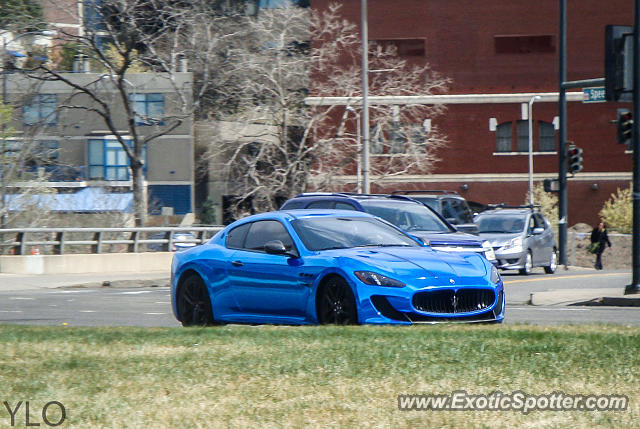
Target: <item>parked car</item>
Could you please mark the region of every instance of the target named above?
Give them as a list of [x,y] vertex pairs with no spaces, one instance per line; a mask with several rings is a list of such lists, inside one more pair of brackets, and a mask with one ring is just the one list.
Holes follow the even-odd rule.
[[480,237],[490,242],[494,249],[499,268],[507,270],[519,270],[521,274],[530,274],[534,267],[544,267],[545,272],[550,274],[555,272],[557,267],[557,247],[553,231],[547,219],[538,210],[527,207],[510,208],[506,207],[491,209],[483,212],[476,216],[475,221],[478,226]]
[[497,269],[482,256],[472,253],[451,253],[435,251],[386,221],[363,212],[338,210],[288,210],[255,215],[236,221],[214,236],[209,242],[174,255],[172,266],[172,304],[175,317],[185,326],[219,323],[348,324],[410,324],[418,322],[459,321],[503,321],[505,305],[503,284]]
[[450,223],[455,226],[458,230],[472,234],[478,235],[478,228],[473,221],[473,212],[466,200],[455,191],[437,190],[399,190],[392,193],[394,195],[406,195],[426,205],[440,214]]
[[[182,251],[193,247],[198,244],[198,239],[192,232],[158,232],[149,236],[149,239],[158,240],[159,242],[147,244],[147,249],[151,251]],[[167,242],[161,242],[159,241],[166,241]]]
[[416,236],[435,249],[445,251],[457,252],[462,251],[471,251],[483,254],[489,261],[495,261],[495,255],[489,242],[485,242],[477,236],[458,231],[434,210],[411,198],[404,196],[396,195],[349,194],[341,193],[304,193],[286,201],[280,210],[301,209],[338,209],[362,211],[375,215],[384,219],[412,235]]

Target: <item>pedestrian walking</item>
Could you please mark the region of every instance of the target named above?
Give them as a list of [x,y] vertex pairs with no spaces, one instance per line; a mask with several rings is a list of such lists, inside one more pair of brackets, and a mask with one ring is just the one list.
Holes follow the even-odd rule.
[[607,244],[610,248],[611,245],[604,222],[600,222],[592,231],[591,236],[591,242],[590,251],[596,255],[595,270],[603,270],[602,261],[602,254]]

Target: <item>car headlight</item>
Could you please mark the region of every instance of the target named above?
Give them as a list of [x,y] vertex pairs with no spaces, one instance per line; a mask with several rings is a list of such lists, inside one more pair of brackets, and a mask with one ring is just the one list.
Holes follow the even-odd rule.
[[495,284],[499,283],[501,281],[501,277],[498,271],[498,269],[494,266],[491,267],[490,281]]
[[522,249],[523,241],[522,237],[519,236],[512,239],[503,246],[503,250],[512,250],[517,251]]
[[496,259],[496,256],[492,246],[490,242],[485,240],[482,244],[485,257],[489,260],[492,261]]
[[358,271],[354,273],[358,279],[359,279],[364,283],[370,285],[390,287],[403,287],[407,286],[404,283],[377,273],[368,271]]

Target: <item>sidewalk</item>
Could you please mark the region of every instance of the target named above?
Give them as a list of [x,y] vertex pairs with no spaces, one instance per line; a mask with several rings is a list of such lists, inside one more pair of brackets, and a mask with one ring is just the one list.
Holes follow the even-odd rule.
[[609,306],[632,307],[640,307],[640,294],[628,295],[624,295],[624,289],[620,288],[604,288],[602,289],[563,289],[531,293],[529,305],[538,306]]
[[12,274],[0,273],[0,291],[28,290],[52,288],[67,287],[100,287],[104,286],[117,287],[143,287],[156,286],[169,287],[170,273],[167,269],[160,271],[153,271],[133,273],[129,272],[114,272],[79,274],[35,275]]

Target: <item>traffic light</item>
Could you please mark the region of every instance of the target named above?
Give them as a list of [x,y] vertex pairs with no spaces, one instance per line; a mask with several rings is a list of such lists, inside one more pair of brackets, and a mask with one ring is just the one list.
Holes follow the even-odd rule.
[[583,164],[582,166],[583,159],[582,155],[583,151],[582,149],[574,145],[570,145],[568,148],[568,169],[569,173],[574,174],[579,172],[583,170]]
[[625,144],[630,145],[632,139],[633,133],[633,122],[632,113],[627,109],[617,109],[617,139],[619,144]]

